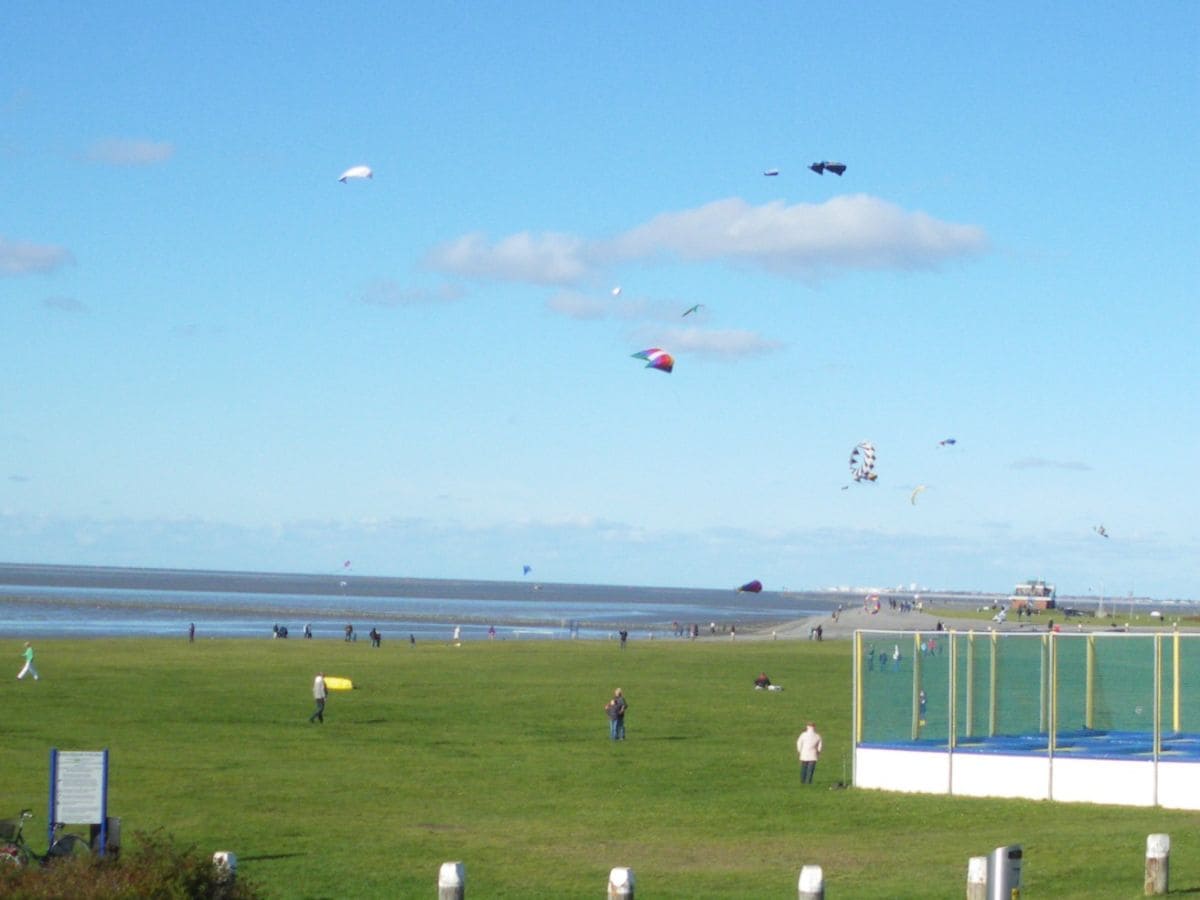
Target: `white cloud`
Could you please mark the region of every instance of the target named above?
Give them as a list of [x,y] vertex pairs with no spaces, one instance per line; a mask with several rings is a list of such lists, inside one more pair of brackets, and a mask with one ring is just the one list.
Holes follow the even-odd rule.
[[50,272],[73,261],[72,255],[66,248],[55,245],[45,245],[19,241],[12,241],[0,236],[0,276]]
[[469,234],[435,248],[427,259],[427,264],[436,269],[474,278],[551,285],[566,285],[576,283],[588,273],[589,265],[585,258],[586,244],[582,239],[569,235],[553,233],[538,235],[523,232],[505,237],[492,245],[481,233]]
[[813,278],[839,271],[932,268],[948,260],[974,255],[987,250],[987,235],[982,227],[942,221],[922,212],[907,211],[891,203],[868,195],[845,195],[817,204],[786,204],[781,200],[754,207],[738,197],[715,201],[696,208],[661,214],[610,239],[590,240],[562,233],[531,234],[525,231],[492,242],[479,233],[466,235],[432,250],[426,262],[434,268],[470,277],[563,286],[577,284],[606,265],[663,258],[695,262],[720,262],[753,266],[790,277]]
[[396,307],[428,303],[451,302],[462,298],[465,292],[461,286],[448,283],[432,288],[426,287],[406,287],[395,281],[388,279],[379,279],[366,285],[358,297],[364,304],[386,307]]
[[1016,470],[1037,469],[1050,469],[1074,471],[1091,471],[1092,467],[1085,462],[1072,460],[1055,460],[1038,457],[1026,457],[1013,461],[1009,467]]
[[42,306],[48,309],[70,313],[85,313],[89,312],[88,306],[75,298],[64,296],[51,296],[42,299]]
[[603,297],[598,297],[574,291],[562,291],[547,299],[547,307],[553,311],[571,318],[588,320],[609,319],[629,320],[651,317],[662,317],[662,309],[652,309],[646,301],[639,299],[617,299],[608,294]]
[[787,205],[780,200],[756,207],[739,198],[722,199],[691,210],[664,213],[608,242],[604,254],[620,261],[667,255],[690,261],[722,261],[755,265],[774,272],[792,276],[811,277],[836,270],[929,268],[949,259],[979,253],[987,246],[986,235],[981,227],[944,222],[923,213],[906,211],[886,201],[865,194],[834,197],[824,203]]
[[87,160],[97,163],[120,166],[147,166],[160,164],[168,160],[174,155],[175,147],[172,143],[133,139],[109,138],[97,141],[89,146],[85,155]]
[[721,330],[709,330],[697,328],[676,328],[670,330],[661,338],[663,345],[669,347],[673,353],[688,353],[728,358],[752,355],[779,349],[783,344],[763,337],[752,331],[735,329]]

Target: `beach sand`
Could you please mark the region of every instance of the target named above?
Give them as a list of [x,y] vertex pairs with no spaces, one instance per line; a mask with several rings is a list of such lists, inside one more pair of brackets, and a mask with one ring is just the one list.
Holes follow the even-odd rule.
[[[884,603],[878,612],[868,612],[860,605],[842,610],[835,621],[832,613],[808,617],[772,626],[737,632],[737,640],[782,640],[809,639],[811,630],[820,624],[822,631],[822,640],[850,639],[856,630],[915,632],[935,632],[939,620],[945,630],[986,632],[990,631],[1035,633],[1047,631],[1052,623],[1061,626],[1062,633],[1095,632],[1121,630],[1158,632],[1162,627],[1149,628],[1125,627],[1120,621],[1115,628],[1111,619],[1096,619],[1091,616],[1067,619],[1055,610],[1044,611],[1032,618],[1018,618],[1012,615],[1003,623],[997,623],[988,618],[961,615],[965,612],[975,612],[979,605],[962,602],[940,604],[906,612],[891,609]],[[701,637],[730,640],[729,634],[712,637],[702,632]],[[1196,627],[1180,626],[1182,632],[1200,632]]]

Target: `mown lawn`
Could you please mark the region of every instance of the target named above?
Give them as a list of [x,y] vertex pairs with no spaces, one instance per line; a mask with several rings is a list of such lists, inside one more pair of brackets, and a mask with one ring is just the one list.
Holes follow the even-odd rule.
[[[602,897],[611,867],[633,867],[640,896],[657,898],[794,897],[801,866],[821,864],[830,896],[857,898],[962,898],[968,858],[1012,842],[1025,847],[1025,898],[1129,898],[1141,896],[1146,834],[1166,831],[1172,838],[1171,877],[1175,891],[1200,893],[1200,814],[1157,810],[937,797],[832,789],[849,765],[850,643],[633,641],[623,653],[611,642],[473,642],[462,645],[315,641],[179,641],[143,640],[40,641],[37,646],[41,682],[16,682],[21,641],[0,642],[12,669],[0,694],[0,817],[30,805],[38,815],[33,844],[43,845],[49,750],[111,750],[110,813],[121,817],[126,844],[140,831],[163,829],[185,844],[236,852],[241,872],[276,897],[435,897],[438,866],[449,859],[466,862],[468,898]],[[354,678],[360,689],[331,696],[325,726],[309,725],[310,683],[317,669]],[[794,739],[809,717],[824,733],[825,751],[812,787],[800,785]],[[627,742],[609,742],[603,704],[618,685],[630,699]],[[763,669],[786,690],[755,693],[750,682]]]

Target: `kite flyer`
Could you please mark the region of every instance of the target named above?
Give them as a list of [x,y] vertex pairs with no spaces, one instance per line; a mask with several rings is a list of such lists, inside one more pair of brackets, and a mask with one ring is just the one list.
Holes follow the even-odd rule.
[[820,735],[816,730],[813,722],[808,722],[805,731],[801,733],[797,741],[797,752],[801,767],[801,781],[805,784],[812,784],[814,770],[822,750],[822,740]]
[[310,724],[315,721],[323,724],[324,719],[323,714],[327,697],[327,689],[323,672],[319,672],[314,680],[312,690],[315,703],[315,709],[309,719]]
[[33,663],[34,651],[30,642],[25,642],[23,652],[24,664],[17,677],[18,680],[22,680],[26,674],[30,674],[35,681],[39,680],[39,676]]
[[625,716],[628,706],[621,689],[616,688],[613,697],[604,707],[610,723],[610,739],[615,740],[625,740]]

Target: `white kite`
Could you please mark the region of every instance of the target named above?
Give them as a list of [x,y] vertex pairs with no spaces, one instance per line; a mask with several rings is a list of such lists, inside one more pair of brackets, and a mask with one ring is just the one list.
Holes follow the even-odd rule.
[[363,165],[359,165],[348,168],[337,180],[342,183],[347,183],[349,179],[373,179],[373,171],[369,166]]
[[849,460],[849,468],[854,482],[873,482],[878,478],[875,472],[876,450],[874,444],[868,441],[862,441],[852,450]]

